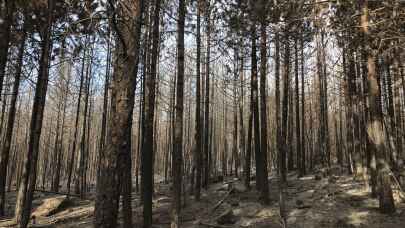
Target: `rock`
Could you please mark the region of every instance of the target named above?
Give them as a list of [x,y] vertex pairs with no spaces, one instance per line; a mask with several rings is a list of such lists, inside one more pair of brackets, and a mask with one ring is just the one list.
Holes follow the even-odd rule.
[[216,220],[218,224],[224,225],[227,224],[235,224],[237,220],[235,215],[233,213],[232,209],[227,209],[227,210],[218,216]]
[[343,219],[338,219],[335,224],[334,227],[335,228],[355,228],[356,226],[352,224],[349,223]]
[[58,197],[50,198],[43,200],[43,203],[38,207],[35,210],[32,214],[33,219],[34,218],[39,217],[44,217],[52,215],[56,213],[63,205],[67,203],[67,197],[65,196],[62,196]]
[[275,209],[270,207],[266,207],[264,208],[256,214],[257,217],[262,218],[271,217],[275,215],[278,215],[279,211],[278,207],[277,209]]

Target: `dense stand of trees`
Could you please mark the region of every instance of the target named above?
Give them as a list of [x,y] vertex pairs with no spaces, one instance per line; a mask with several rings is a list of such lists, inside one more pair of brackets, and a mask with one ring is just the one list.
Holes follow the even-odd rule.
[[[28,227],[34,192],[39,189],[70,195],[75,194],[84,199],[95,192],[95,208],[94,225],[98,227],[117,227],[120,206],[124,227],[133,227],[132,194],[140,194],[143,205],[143,228],[152,227],[152,203],[156,182],[172,183],[172,228],[181,227],[181,211],[188,200],[200,200],[204,189],[228,176],[241,177],[249,190],[253,184],[260,193],[259,202],[270,205],[269,195],[279,194],[281,216],[286,223],[285,194],[288,172],[297,170],[299,177],[320,168],[332,169],[336,167],[364,181],[374,197],[378,197],[381,213],[392,213],[396,210],[393,195],[394,178],[403,185],[401,177],[405,155],[405,100],[404,49],[405,5],[401,0],[378,1],[331,1],[309,0],[296,1],[154,0],[63,0],[19,1],[0,0],[0,217],[14,217],[20,227]],[[269,175],[278,175],[279,193],[269,192]],[[14,213],[6,208],[7,196],[14,191],[17,195]]]

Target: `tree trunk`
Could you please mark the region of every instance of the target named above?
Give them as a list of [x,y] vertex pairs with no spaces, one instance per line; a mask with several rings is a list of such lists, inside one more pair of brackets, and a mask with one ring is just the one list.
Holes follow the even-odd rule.
[[288,128],[287,129],[288,117],[288,112],[289,90],[289,78],[290,68],[289,70],[290,61],[289,63],[290,54],[289,39],[288,34],[285,34],[286,38],[285,39],[285,48],[283,68],[283,88],[282,121],[282,125],[281,138],[280,140],[282,144],[279,157],[280,159],[280,164],[281,180],[284,184],[287,180],[286,165],[286,156],[288,152],[287,134]]
[[[75,123],[72,148],[71,149],[70,154],[70,158],[68,161],[68,172],[67,189],[67,193],[69,197],[71,184],[72,179],[72,175],[74,164],[76,149],[78,133],[78,127],[80,115],[81,100],[82,96],[84,81],[84,69],[86,53],[86,48],[85,50],[84,48],[83,53],[80,78],[80,84],[79,88],[78,101],[76,110]],[[88,36],[86,35],[85,39],[86,41],[85,42],[87,43]]]
[[[243,112],[244,108],[243,109],[244,103],[244,91],[243,87],[244,75],[244,59],[242,55],[239,60],[239,82],[240,86],[239,101],[239,114],[240,122],[239,120],[240,126],[240,143],[239,147],[241,157],[240,161],[242,161],[242,158],[246,157],[246,146],[245,135],[244,120],[244,116]],[[244,169],[245,173],[248,172],[248,176],[245,176],[245,185],[249,190],[250,186],[250,169],[249,172],[247,171],[246,162],[244,165]],[[241,53],[238,54],[241,55]]]
[[209,182],[211,167],[211,153],[209,145],[209,139],[210,127],[209,123],[210,119],[210,115],[209,111],[210,107],[210,51],[211,27],[210,10],[210,6],[207,1],[206,11],[207,33],[207,47],[205,71],[206,76],[205,81],[205,110],[204,116],[205,114],[204,121],[204,143],[205,163],[205,167],[204,180],[203,187],[207,190]]
[[109,94],[108,92],[110,84],[111,63],[112,56],[111,51],[111,46],[110,44],[111,40],[110,31],[108,32],[107,43],[107,53],[106,66],[105,79],[104,86],[103,107],[102,112],[101,129],[99,147],[99,158],[102,156],[101,153],[103,150],[105,145],[106,137],[106,132],[108,113]]
[[275,65],[275,112],[276,118],[275,116],[276,128],[276,144],[278,155],[278,170],[280,173],[281,161],[282,146],[281,135],[281,128],[280,107],[281,103],[280,98],[280,47],[279,34],[277,31],[275,34]]
[[85,164],[88,158],[87,149],[88,145],[86,143],[88,137],[86,129],[87,126],[88,116],[90,85],[92,70],[93,47],[90,47],[90,53],[88,57],[87,62],[85,77],[85,87],[84,108],[83,112],[82,133],[80,142],[80,146],[76,174],[76,180],[75,191],[77,195],[78,193],[83,200],[86,192],[86,185],[87,185],[85,176],[87,170]]
[[301,52],[301,117],[302,127],[301,132],[302,130],[301,139],[301,158],[300,175],[303,176],[306,174],[306,136],[306,131],[305,110],[305,82],[304,78],[305,72],[305,63],[304,58],[305,60],[304,53],[304,40],[302,35],[300,40]]
[[201,59],[201,10],[202,4],[201,0],[197,0],[197,35],[196,39],[197,45],[196,71],[196,121],[195,139],[196,143],[195,148],[196,174],[196,178],[195,197],[196,201],[200,200],[201,183],[202,173],[202,149],[201,120],[201,78],[200,80],[201,74],[201,65],[200,67]]
[[395,205],[391,185],[390,168],[384,157],[384,149],[383,124],[382,115],[379,114],[380,92],[381,94],[380,86],[378,82],[376,71],[376,59],[374,51],[371,46],[371,33],[369,30],[369,21],[368,0],[362,0],[360,4],[362,12],[361,19],[361,30],[365,37],[366,41],[367,68],[368,72],[367,80],[368,82],[368,98],[370,114],[370,119],[367,124],[367,131],[371,149],[376,156],[377,177],[379,188],[379,202],[381,213],[395,213]]
[[[142,21],[142,16],[144,9],[144,0],[139,0],[134,2],[128,1],[129,5],[132,9],[132,15],[118,15],[122,18],[135,18],[135,23],[130,22],[133,26],[127,26],[126,21],[117,21],[115,17],[111,20],[117,35],[116,59],[113,76],[111,95],[111,110],[109,121],[107,142],[100,158],[99,174],[97,178],[96,195],[94,226],[99,227],[112,228],[117,226],[118,203],[121,190],[123,197],[123,207],[124,227],[132,227],[131,190],[131,152],[132,118],[137,77]],[[115,7],[112,3],[110,6]]]
[[34,190],[35,190],[37,171],[37,164],[39,151],[39,147],[45,104],[48,83],[49,73],[50,55],[52,46],[51,33],[51,29],[53,21],[53,16],[54,0],[48,0],[47,15],[47,19],[45,24],[41,28],[42,41],[41,42],[41,55],[39,65],[37,85],[36,86],[30,126],[30,134],[27,155],[24,160],[24,166],[22,178],[22,181],[19,187],[15,211],[16,220],[21,228],[26,228],[28,224],[30,216]]
[[155,98],[155,91],[157,70],[159,35],[159,33],[160,0],[156,0],[154,8],[152,36],[151,65],[150,75],[145,78],[145,115],[144,142],[142,153],[142,175],[144,176],[143,189],[144,187],[143,196],[143,209],[144,227],[147,228],[152,226],[152,205],[153,183],[153,154],[157,152],[154,151],[154,134],[158,134],[154,131]]
[[265,205],[269,204],[269,190],[267,162],[267,150],[268,146],[267,125],[267,97],[266,88],[267,80],[266,82],[267,72],[267,40],[266,25],[265,18],[262,19],[261,26],[260,54],[260,87],[260,121],[261,129],[260,152],[259,163],[261,163],[260,167],[263,168],[259,171],[263,174],[262,180],[261,193],[261,200]]
[[7,172],[8,164],[9,160],[9,156],[13,134],[14,125],[16,114],[16,106],[18,97],[19,89],[21,78],[23,63],[23,59],[27,34],[23,27],[22,34],[22,38],[19,45],[17,65],[14,80],[11,99],[10,108],[8,114],[8,118],[7,125],[5,133],[5,140],[1,150],[2,152],[0,158],[0,216],[4,216],[5,210],[4,212],[5,200],[5,192]]
[[302,145],[301,138],[301,131],[300,127],[301,123],[300,120],[300,116],[299,101],[300,103],[299,94],[299,75],[298,68],[299,70],[298,61],[298,39],[295,39],[295,90],[295,115],[296,119],[295,123],[296,129],[296,141],[297,161],[297,166],[299,174],[299,176],[302,176],[302,164],[301,143]]
[[182,156],[183,152],[182,150],[183,138],[183,111],[184,103],[183,105],[184,83],[184,74],[185,64],[184,59],[185,57],[184,48],[185,18],[186,14],[186,5],[185,0],[179,0],[178,12],[177,37],[177,74],[176,95],[175,118],[174,132],[175,132],[174,138],[173,153],[172,160],[173,158],[173,194],[172,213],[171,228],[180,228],[181,195],[182,191],[182,172],[183,160]]
[[[400,91],[401,69],[401,62],[399,49],[395,50],[394,63],[394,103],[396,116],[395,125],[396,151],[402,154],[398,154],[398,160],[403,160],[404,158],[403,145],[402,146],[403,140],[403,129],[401,129],[402,114],[401,111],[403,108],[400,101]],[[402,163],[401,161],[400,164]]]
[[[0,4],[0,21],[4,22],[0,24],[0,100],[1,102],[1,97],[6,68],[7,63],[8,59],[8,55],[9,45],[11,33],[11,28],[13,17],[14,5],[14,1],[1,1]],[[2,129],[0,129],[0,134],[1,136]]]
[[[62,162],[64,149],[63,148],[63,143],[65,128],[66,113],[68,94],[69,94],[69,90],[71,75],[71,65],[67,66],[69,67],[67,71],[67,80],[64,93],[63,100],[62,124],[60,139],[58,143],[59,144],[58,148],[57,161],[55,173],[54,172],[53,185],[54,191],[57,192],[59,191],[60,179]],[[69,64],[71,64],[70,61]]]
[[257,66],[256,42],[256,26],[254,23],[251,28],[251,57],[251,98],[252,102],[251,111],[253,115],[253,119],[254,141],[255,161],[256,169],[256,189],[261,190],[263,183],[263,175],[262,171],[263,169],[262,164],[260,161],[261,156],[260,155],[260,130],[259,125],[260,125],[259,121],[258,98],[258,89]]

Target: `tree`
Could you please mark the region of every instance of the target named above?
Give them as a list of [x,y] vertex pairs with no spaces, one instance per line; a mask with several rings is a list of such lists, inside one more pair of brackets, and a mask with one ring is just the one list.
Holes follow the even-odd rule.
[[[256,158],[261,164],[262,169],[259,171],[263,173],[261,191],[261,199],[264,204],[269,204],[269,193],[268,180],[267,157],[268,140],[267,129],[267,95],[266,91],[267,63],[267,31],[266,33],[267,25],[266,18],[263,13],[263,15],[261,18],[261,25],[260,31],[261,35],[260,46],[260,82],[260,123],[261,125],[260,156]],[[266,9],[266,5],[263,5],[263,9]],[[266,0],[262,2],[265,4]]]
[[23,26],[21,33],[21,38],[19,46],[18,54],[17,67],[14,79],[11,101],[10,108],[8,115],[7,125],[5,133],[6,135],[4,143],[2,147],[2,151],[0,163],[0,216],[4,216],[5,197],[7,170],[9,161],[9,157],[14,129],[14,125],[16,114],[16,107],[19,90],[21,79],[23,64],[23,60],[25,48],[27,32],[25,30],[25,26]]
[[289,37],[287,33],[286,34],[284,48],[284,59],[282,72],[283,76],[283,90],[282,111],[281,118],[282,122],[281,127],[281,143],[282,143],[279,157],[280,159],[280,170],[282,183],[287,181],[286,165],[286,157],[288,150],[287,139],[287,135],[288,127],[287,129],[288,115],[288,108],[289,92],[290,88],[289,83],[289,75],[290,71],[289,67],[290,63],[289,62],[290,54]]
[[295,38],[295,42],[294,46],[295,56],[294,61],[295,59],[295,71],[294,69],[295,77],[295,115],[296,119],[295,123],[296,127],[296,141],[297,161],[297,167],[299,171],[299,175],[301,176],[302,174],[302,154],[301,147],[302,145],[300,133],[301,134],[300,124],[301,126],[300,117],[300,110],[299,106],[300,101],[299,96],[299,75],[298,68],[299,70],[298,61],[299,61],[298,56],[298,38]]
[[207,51],[206,49],[205,76],[206,74],[205,81],[205,94],[204,125],[204,146],[205,164],[205,169],[203,187],[207,190],[209,182],[211,165],[211,149],[209,146],[209,135],[211,130],[209,122],[210,120],[210,64],[211,44],[210,46],[211,38],[211,17],[210,0],[205,1],[206,24],[207,22],[206,28],[207,32],[206,45]]
[[186,6],[185,0],[179,0],[178,10],[177,33],[177,73],[176,94],[175,117],[174,132],[173,153],[172,157],[173,171],[173,192],[172,215],[171,228],[180,228],[180,220],[181,202],[182,184],[183,150],[183,110],[184,106],[183,102],[184,90],[184,70],[185,66],[184,57],[184,38],[185,28]]
[[154,130],[155,99],[155,92],[157,69],[159,37],[160,0],[155,0],[153,19],[152,40],[152,44],[150,74],[145,79],[145,113],[144,142],[142,154],[142,174],[144,177],[143,187],[146,191],[143,191],[143,199],[144,211],[143,209],[144,225],[145,228],[152,226],[152,203],[153,181],[153,165],[154,143],[154,134],[158,134]]
[[[111,92],[111,110],[108,125],[108,139],[100,160],[99,175],[97,176],[96,197],[94,225],[98,227],[116,227],[117,222],[118,206],[119,197],[121,192],[123,196],[124,220],[124,227],[132,227],[131,191],[131,139],[132,117],[136,84],[136,77],[138,70],[139,53],[142,22],[142,16],[144,8],[144,0],[126,2],[132,11],[124,10],[120,4],[118,9],[112,0],[108,2],[112,12],[112,21],[110,22],[114,29],[117,44],[116,51],[116,61],[114,67]],[[124,19],[136,23],[130,23],[134,26],[126,26]]]
[[302,176],[306,174],[306,147],[305,143],[306,137],[305,139],[306,131],[305,110],[305,73],[304,69],[305,69],[304,45],[304,41],[302,35],[300,40],[301,54],[301,121],[302,125],[301,132],[302,130],[301,139],[301,160],[300,171],[300,175],[303,175]]
[[[80,77],[80,82],[77,106],[76,110],[75,123],[73,139],[73,143],[72,148],[70,153],[70,157],[68,165],[68,175],[67,186],[67,190],[68,196],[70,193],[71,183],[72,179],[72,175],[74,164],[76,149],[78,133],[78,126],[79,122],[80,114],[81,103],[83,90],[84,82],[84,77],[85,59],[87,51],[84,48],[83,53]],[[88,43],[88,37],[86,34],[85,39],[85,43]]]
[[[0,4],[0,21],[3,23],[0,23],[0,95],[2,94],[2,90],[4,81],[6,68],[8,58],[8,54],[11,32],[11,28],[15,6],[15,2],[13,1],[1,1]],[[0,97],[0,102],[1,100],[1,95]],[[0,132],[1,134],[1,129]]]
[[29,220],[32,206],[33,194],[35,189],[37,173],[37,165],[39,150],[39,143],[41,134],[44,110],[48,84],[50,55],[52,44],[51,36],[52,30],[51,30],[54,19],[54,0],[48,0],[45,10],[46,10],[46,17],[44,22],[40,27],[40,33],[42,37],[41,44],[41,55],[39,63],[38,77],[35,90],[35,94],[30,125],[30,134],[27,154],[24,160],[24,166],[22,180],[18,190],[17,200],[15,210],[15,214],[16,220],[20,227],[23,228],[27,227]]
[[195,197],[198,202],[200,199],[201,184],[202,172],[202,138],[201,131],[202,133],[201,122],[201,78],[200,80],[201,74],[201,65],[200,67],[201,59],[201,12],[202,2],[201,0],[197,0],[197,34],[196,39],[197,47],[196,70],[196,118],[195,116],[196,121],[195,138],[196,143],[195,147],[196,165],[196,178]]
[[365,41],[367,60],[367,66],[368,98],[370,114],[370,118],[367,124],[368,141],[370,141],[371,153],[375,154],[375,161],[373,158],[372,163],[376,162],[377,172],[377,177],[379,188],[379,203],[381,212],[386,213],[392,213],[396,211],[391,187],[390,174],[390,168],[385,159],[384,150],[382,117],[378,111],[380,92],[381,94],[380,86],[378,82],[376,71],[376,63],[375,50],[373,50],[372,36],[369,27],[369,17],[368,0],[363,0],[360,2],[361,12],[360,28],[365,37]]

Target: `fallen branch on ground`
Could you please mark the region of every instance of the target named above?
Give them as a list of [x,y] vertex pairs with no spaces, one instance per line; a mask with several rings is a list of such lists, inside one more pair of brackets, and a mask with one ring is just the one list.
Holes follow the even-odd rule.
[[221,200],[215,205],[214,205],[210,211],[210,213],[214,212],[228,197],[233,191],[234,189],[235,188],[231,188]]

